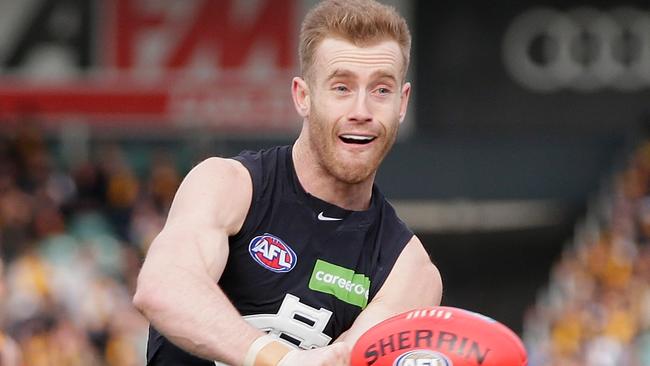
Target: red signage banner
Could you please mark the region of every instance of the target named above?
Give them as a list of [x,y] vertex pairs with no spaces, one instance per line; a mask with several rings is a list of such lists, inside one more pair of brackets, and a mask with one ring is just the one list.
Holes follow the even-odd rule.
[[5,31],[0,38],[0,120],[37,116],[54,122],[78,117],[93,124],[118,125],[135,123],[157,127],[194,126],[220,129],[233,132],[261,131],[288,132],[298,129],[298,118],[293,108],[290,93],[290,78],[297,73],[297,42],[301,2],[297,0],[102,0],[38,0],[24,1],[0,0],[0,31]]

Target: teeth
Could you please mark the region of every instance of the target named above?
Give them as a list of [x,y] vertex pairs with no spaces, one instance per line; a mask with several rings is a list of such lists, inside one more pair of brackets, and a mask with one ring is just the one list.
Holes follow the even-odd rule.
[[342,138],[360,141],[369,141],[375,138],[371,136],[366,136],[356,135],[344,134],[346,135],[341,135]]

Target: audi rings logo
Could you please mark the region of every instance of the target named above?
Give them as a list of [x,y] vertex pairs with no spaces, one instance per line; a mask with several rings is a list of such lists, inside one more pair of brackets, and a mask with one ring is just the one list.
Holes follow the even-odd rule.
[[607,12],[588,7],[580,7],[566,12],[562,12],[548,8],[536,8],[519,15],[510,26],[505,34],[503,46],[503,56],[507,71],[521,85],[534,91],[549,92],[565,89],[580,91],[594,91],[610,88],[623,91],[636,91],[650,86],[650,14],[634,8],[617,8]]

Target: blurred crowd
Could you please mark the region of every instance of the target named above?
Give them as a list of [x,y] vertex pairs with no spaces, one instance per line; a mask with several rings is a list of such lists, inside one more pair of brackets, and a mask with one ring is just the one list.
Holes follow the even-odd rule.
[[102,365],[111,366],[143,365],[148,323],[131,305],[137,273],[147,246],[160,230],[181,176],[171,158],[162,154],[152,157],[145,172],[135,172],[121,146],[109,144],[94,149],[88,158],[78,157],[74,162],[61,160],[37,128],[26,126],[10,135],[0,135],[0,366]]
[[585,221],[578,226],[575,236],[565,247],[561,257],[552,268],[549,285],[541,292],[537,302],[525,317],[524,338],[529,354],[529,366],[650,366],[650,142],[645,142],[632,155],[630,159],[589,208]]
[[[147,162],[145,171],[137,171],[122,147],[116,144],[101,144],[87,155],[64,160],[47,141],[37,127],[24,126],[11,134],[0,135],[0,366],[38,366],[79,365],[120,366],[143,365],[148,323],[131,305],[137,273],[148,246],[161,229],[182,175],[172,157],[162,153],[153,155]],[[529,354],[529,366],[650,366],[650,141],[634,151],[630,159],[589,209],[585,219],[551,271],[549,283],[525,316],[524,338]]]

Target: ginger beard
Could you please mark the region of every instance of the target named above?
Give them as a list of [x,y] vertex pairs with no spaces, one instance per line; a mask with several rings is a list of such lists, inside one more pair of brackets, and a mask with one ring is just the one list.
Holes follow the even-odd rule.
[[329,123],[327,119],[319,110],[313,101],[310,105],[309,128],[309,138],[310,146],[321,168],[337,180],[349,184],[357,184],[373,177],[380,164],[396,140],[399,123],[399,115],[394,116],[394,120],[381,123],[375,121],[366,123],[374,124],[377,136],[373,141],[368,144],[367,148],[360,151],[351,151],[346,149],[345,145],[338,136],[337,129],[337,121]]

